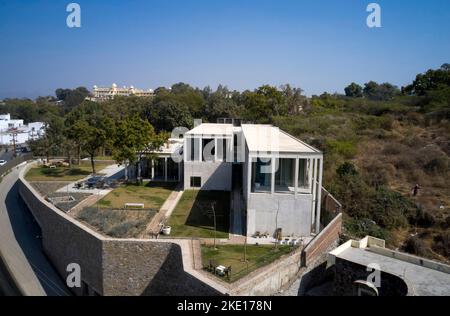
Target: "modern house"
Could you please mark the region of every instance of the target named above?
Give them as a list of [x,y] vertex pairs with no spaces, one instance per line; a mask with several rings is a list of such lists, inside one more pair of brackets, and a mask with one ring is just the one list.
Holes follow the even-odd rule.
[[158,159],[142,163],[142,173],[145,178],[156,180],[179,181],[183,183],[184,189],[223,191],[232,191],[232,198],[239,201],[231,211],[236,212],[236,208],[241,208],[240,213],[245,214],[245,232],[249,237],[256,233],[273,235],[280,228],[283,236],[303,237],[319,231],[320,225],[323,153],[272,125],[250,124],[242,124],[237,120],[221,120],[225,123],[203,123],[185,133],[182,145],[173,140],[158,153]]
[[293,235],[297,237],[306,236],[319,229],[320,215],[320,198],[322,183],[323,153],[274,126],[250,124],[207,124],[199,125],[185,134],[184,149],[184,189],[240,191],[246,211],[247,235],[251,236],[257,232],[273,235],[277,229],[281,227],[283,236]]

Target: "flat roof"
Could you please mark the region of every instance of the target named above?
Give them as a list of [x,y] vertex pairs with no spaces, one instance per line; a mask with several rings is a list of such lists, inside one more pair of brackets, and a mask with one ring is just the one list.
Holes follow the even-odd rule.
[[232,124],[210,123],[202,123],[191,130],[185,133],[185,135],[201,135],[206,136],[204,135],[217,136],[227,136],[232,137],[233,135],[233,126]]
[[422,266],[371,251],[370,248],[360,248],[350,247],[335,255],[336,257],[358,264],[365,266],[375,263],[379,265],[380,270],[403,278],[413,287],[414,295],[427,296],[446,296],[450,295],[450,274]]
[[250,152],[281,152],[304,153],[321,153],[320,151],[288,134],[277,127],[271,125],[255,124],[242,124],[242,130],[248,147]]

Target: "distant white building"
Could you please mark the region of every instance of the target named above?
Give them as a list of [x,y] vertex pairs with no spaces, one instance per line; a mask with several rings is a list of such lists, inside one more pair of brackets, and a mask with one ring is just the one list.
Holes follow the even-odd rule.
[[11,119],[10,114],[2,114],[0,117],[0,145],[13,145],[13,138],[15,138],[17,144],[23,144],[31,139],[35,139],[39,138],[44,135],[45,131],[45,126],[43,122],[33,122],[26,125],[22,119]]
[[146,97],[150,97],[154,96],[154,91],[151,89],[146,90],[138,89],[132,86],[128,87],[124,86],[125,87],[119,88],[115,83],[110,87],[103,87],[93,86],[93,96],[87,98],[93,101],[100,102],[110,100],[117,96],[129,96]]

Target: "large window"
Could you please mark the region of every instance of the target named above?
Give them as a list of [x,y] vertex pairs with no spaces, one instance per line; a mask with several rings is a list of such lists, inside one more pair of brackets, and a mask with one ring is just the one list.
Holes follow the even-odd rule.
[[200,159],[199,153],[200,149],[200,139],[198,138],[188,138],[186,139],[187,143],[187,149],[186,147],[187,153],[187,161],[199,161]]
[[220,161],[225,161],[226,159],[226,154],[227,150],[226,149],[227,144],[226,139],[220,138],[218,138],[217,141],[217,160]]
[[275,170],[276,168],[275,179],[275,192],[290,193],[295,193],[295,159],[285,158],[276,159]]
[[309,172],[310,167],[309,160],[307,159],[299,159],[299,165],[298,184],[298,188],[301,189],[309,189],[310,185]]
[[271,192],[271,174],[272,176],[271,170],[272,166],[271,165],[271,159],[266,159],[258,158],[252,160],[252,171],[251,192]]
[[215,159],[215,141],[216,140],[207,138],[209,139],[204,138],[206,139],[202,139],[202,161],[214,161]]

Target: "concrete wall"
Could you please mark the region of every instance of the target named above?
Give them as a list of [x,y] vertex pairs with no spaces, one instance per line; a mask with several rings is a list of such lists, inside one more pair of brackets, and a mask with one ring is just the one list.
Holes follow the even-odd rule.
[[303,236],[310,236],[311,232],[311,211],[312,195],[276,194],[252,193],[248,197],[247,215],[247,234],[252,235],[257,231],[262,233],[267,232],[272,235],[277,228],[282,228],[282,232],[284,236],[293,235],[298,237]]
[[[42,231],[43,244],[44,250],[60,275],[65,280],[68,274],[66,270],[68,264],[75,263],[80,264],[82,281],[88,285],[90,294],[94,292],[103,295],[220,295],[218,291],[189,274],[184,270],[181,249],[177,244],[152,240],[126,240],[107,238],[97,233],[56,208],[41,197],[28,182],[23,179],[24,172],[22,172],[19,181],[19,192],[21,196],[40,226]],[[79,288],[75,288],[73,292],[77,295],[82,295],[83,291]]]
[[194,189],[198,189],[190,187],[190,177],[201,177],[202,190],[229,191],[231,191],[232,185],[232,164],[225,162],[190,162],[188,161],[184,163],[184,190]]
[[280,289],[291,282],[297,275],[301,267],[301,251],[300,249],[286,256],[263,268],[252,273],[243,279],[236,282],[234,290],[229,293],[234,296],[267,296],[272,295],[280,291]]

